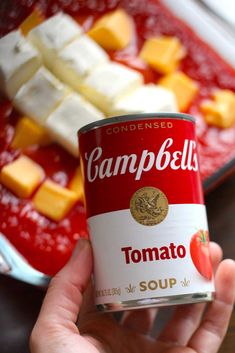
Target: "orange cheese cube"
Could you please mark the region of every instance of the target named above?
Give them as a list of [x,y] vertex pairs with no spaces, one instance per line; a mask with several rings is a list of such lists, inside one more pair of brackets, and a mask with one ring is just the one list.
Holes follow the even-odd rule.
[[222,118],[221,113],[216,105],[209,101],[205,101],[200,107],[202,112],[204,116],[204,118],[208,125],[214,125],[220,127],[222,127]]
[[166,36],[160,36],[162,37],[151,38],[145,41],[144,45],[140,53],[140,57],[146,62],[153,68],[159,72],[165,74],[175,71],[178,66],[181,59],[185,56],[186,52],[185,48],[182,45],[178,38],[174,37]]
[[16,160],[9,164],[4,166],[1,171],[0,179],[2,184],[8,188],[18,196],[24,198],[30,197],[33,192],[41,182],[44,177],[44,173],[43,169],[39,165],[29,158],[25,156],[21,156]]
[[31,119],[26,117],[22,117],[18,122],[16,126],[15,133],[11,146],[13,148],[25,148],[27,147],[35,144],[40,145],[45,145],[50,144],[51,140],[46,130]]
[[45,18],[41,11],[37,8],[35,8],[33,12],[22,22],[19,28],[24,36],[28,36],[26,35],[35,27],[41,24],[45,19]]
[[201,110],[204,114],[205,119],[208,124],[216,126],[222,128],[228,128],[235,124],[235,93],[229,90],[219,90],[213,94],[214,99],[210,101],[205,101],[201,106]]
[[88,35],[106,50],[117,50],[125,48],[129,43],[131,39],[132,33],[132,21],[129,15],[122,9],[118,9],[105,15],[100,18],[89,31]]
[[182,72],[176,72],[163,77],[159,82],[159,84],[168,89],[172,90],[176,97],[178,105],[180,111],[186,111],[189,107],[196,95],[198,91],[198,84],[193,80],[185,74]]
[[61,186],[56,183],[49,180],[46,180],[41,186],[35,195],[33,199],[33,203],[36,210],[44,215],[49,218],[55,221],[59,221],[64,218],[71,209],[77,200],[77,196],[75,192]]
[[77,199],[82,200],[84,200],[84,193],[83,180],[81,172],[81,169],[82,168],[78,167],[75,172],[75,173],[68,186],[68,188],[76,193],[77,197]]

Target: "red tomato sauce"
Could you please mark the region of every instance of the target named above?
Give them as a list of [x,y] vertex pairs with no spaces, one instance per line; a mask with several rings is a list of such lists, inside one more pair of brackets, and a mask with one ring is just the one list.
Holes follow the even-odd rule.
[[[37,212],[29,199],[20,199],[15,196],[8,190],[0,184],[0,229],[30,263],[34,267],[45,273],[54,274],[64,265],[70,256],[76,242],[81,237],[87,237],[85,208],[82,203],[78,202],[65,219],[59,222],[53,222]],[[78,160],[74,158],[56,144],[53,144],[48,146],[39,148],[35,146],[25,149],[24,153],[41,165],[49,178],[63,186],[67,186],[73,175],[78,164]],[[7,163],[9,163],[20,155],[21,151],[11,149],[10,145],[14,132],[14,124],[17,120],[18,114],[11,107],[9,103],[2,103],[0,111],[0,168]]]
[[[0,35],[3,35],[16,28],[30,13],[37,4],[46,16],[50,16],[57,12],[61,9],[74,17],[87,31],[99,16],[119,6],[127,10],[132,15],[135,26],[135,34],[129,46],[122,51],[110,52],[110,58],[140,71],[143,74],[146,82],[157,82],[160,76],[137,58],[140,49],[147,37],[160,34],[177,36],[186,48],[188,55],[182,60],[180,69],[198,82],[200,89],[197,97],[187,112],[196,117],[202,180],[205,180],[233,158],[235,149],[235,127],[224,130],[207,126],[202,117],[199,110],[199,105],[202,100],[210,97],[214,88],[229,89],[235,91],[235,71],[193,33],[189,27],[175,17],[162,5],[156,0],[93,1],[71,0],[41,0],[37,1],[29,0],[2,0],[0,6]],[[33,266],[43,272],[54,275],[67,261],[76,242],[79,237],[88,237],[84,205],[78,202],[65,219],[57,223],[48,219],[37,212],[29,199],[19,199],[0,184],[0,229]],[[42,165],[48,177],[66,187],[73,176],[78,161],[57,145],[53,144],[46,147],[40,148],[33,146],[24,150],[25,154]],[[1,98],[0,103],[0,168],[19,156],[22,152],[18,150],[12,150],[10,146],[14,133],[14,127],[19,115],[13,109],[10,103]]]

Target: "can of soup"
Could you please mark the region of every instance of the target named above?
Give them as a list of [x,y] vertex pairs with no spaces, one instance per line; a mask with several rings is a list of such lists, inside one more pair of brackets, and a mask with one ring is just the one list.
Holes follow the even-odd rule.
[[213,276],[209,248],[209,241],[207,220],[200,177],[194,119],[190,115],[174,113],[164,113],[160,114],[139,114],[111,118],[92,123],[79,130],[79,149],[85,184],[85,194],[88,224],[94,255],[95,298],[98,309],[102,311],[115,311],[148,307],[191,303],[212,300],[214,291]]

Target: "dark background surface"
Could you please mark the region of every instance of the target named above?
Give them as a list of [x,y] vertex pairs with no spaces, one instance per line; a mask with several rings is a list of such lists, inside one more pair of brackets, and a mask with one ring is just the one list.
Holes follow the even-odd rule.
[[[42,290],[33,287],[0,275],[0,353],[28,353],[28,338],[39,311],[44,294]],[[235,174],[229,178],[221,185],[211,192],[206,197],[206,201],[210,231],[211,240],[218,242],[223,249],[225,258],[231,258],[235,259]],[[234,311],[226,337],[221,348],[220,353],[231,353],[235,352],[235,311]]]

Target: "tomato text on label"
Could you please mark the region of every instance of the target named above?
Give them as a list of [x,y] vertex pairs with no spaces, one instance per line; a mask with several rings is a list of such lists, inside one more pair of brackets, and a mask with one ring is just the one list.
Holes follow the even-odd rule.
[[124,254],[125,263],[128,264],[132,263],[149,262],[163,260],[167,260],[181,258],[181,259],[185,257],[186,255],[186,248],[182,245],[176,245],[172,242],[169,246],[163,246],[159,248],[157,247],[138,249],[134,249],[130,246],[121,248],[121,252],[125,253]]

